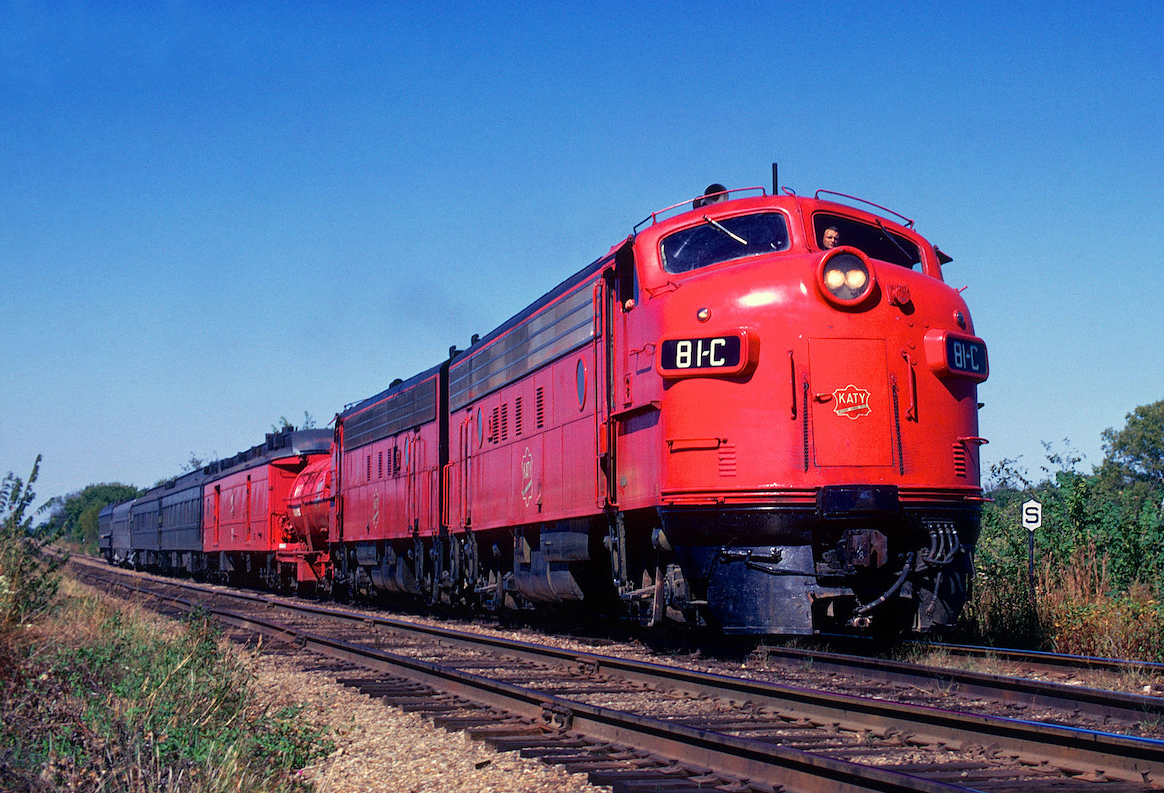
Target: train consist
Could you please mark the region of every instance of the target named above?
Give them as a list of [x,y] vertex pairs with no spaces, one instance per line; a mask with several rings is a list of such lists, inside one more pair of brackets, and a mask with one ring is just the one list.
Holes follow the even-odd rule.
[[988,376],[987,354],[960,293],[943,282],[942,265],[951,260],[913,230],[913,221],[868,203],[820,190],[812,198],[758,188],[728,191],[715,184],[697,199],[649,215],[626,239],[491,332],[437,365],[339,412],[331,429],[268,434],[265,443],[171,481],[101,513],[101,545],[110,562],[293,590],[306,587],[333,596],[387,594],[489,610],[577,605],[657,625],[669,619],[738,634],[805,634],[823,631],[928,631],[953,624],[967,596],[983,498],[980,484],[977,385]]

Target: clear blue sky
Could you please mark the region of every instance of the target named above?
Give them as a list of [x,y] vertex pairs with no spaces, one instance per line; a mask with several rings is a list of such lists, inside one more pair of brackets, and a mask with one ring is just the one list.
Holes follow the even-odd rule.
[[779,161],[781,182],[804,194],[822,188],[860,195],[916,219],[918,230],[955,257],[946,278],[964,293],[991,353],[992,377],[980,390],[986,461],[1015,457],[1037,475],[1045,442],[1067,439],[1092,465],[1102,460],[1101,433],[1138,405],[1164,398],[1161,354],[1164,192],[1164,3],[881,3],[713,2],[544,4],[426,3],[0,2],[0,470],[24,475],[42,452],[41,499],[111,480],[144,486],[178,472],[191,455],[221,457],[254,444],[283,416],[297,423],[308,410],[322,427],[341,408],[441,360],[450,346],[487,331],[606,250],[651,211],[687,198],[715,180],[733,187],[770,184],[770,162]]

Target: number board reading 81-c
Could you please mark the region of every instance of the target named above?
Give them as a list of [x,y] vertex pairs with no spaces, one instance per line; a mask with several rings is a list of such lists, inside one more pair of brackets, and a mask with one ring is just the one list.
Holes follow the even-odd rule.
[[985,345],[978,341],[950,335],[947,338],[947,365],[951,371],[977,375],[985,375],[988,370],[987,355]]
[[737,369],[741,364],[741,337],[732,335],[702,338],[664,340],[661,345],[660,368],[666,372],[678,372],[689,370]]

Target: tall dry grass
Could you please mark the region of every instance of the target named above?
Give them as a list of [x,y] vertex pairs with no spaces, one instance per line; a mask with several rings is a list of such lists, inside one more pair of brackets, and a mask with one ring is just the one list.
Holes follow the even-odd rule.
[[1038,574],[1037,597],[1043,631],[1052,649],[1058,652],[1156,662],[1164,661],[1164,615],[1158,587],[1142,582],[1133,583],[1125,592],[1119,592],[1112,586],[1108,557],[1098,551],[1093,541],[1074,548],[1068,564],[1060,566],[1043,565]]
[[1164,603],[1161,598],[1160,582],[1137,582],[1122,590],[1113,584],[1108,556],[1098,550],[1094,542],[1087,542],[1072,549],[1064,564],[1047,559],[1037,568],[1033,592],[1025,568],[1014,567],[979,575],[962,621],[962,639],[993,646],[1015,647],[1153,662],[1164,662]]
[[1025,578],[1010,570],[1010,574],[978,575],[975,579],[970,599],[961,616],[955,638],[983,645],[1029,649],[1044,649],[1045,639],[1037,605]]
[[0,725],[0,790],[40,791],[47,790],[219,793],[239,791],[297,791],[309,789],[294,772],[334,748],[322,731],[302,721],[296,708],[275,709],[251,695],[248,658],[241,650],[226,648],[207,620],[195,618],[180,627],[77,588],[66,581],[56,609],[0,646],[0,701],[5,717]]

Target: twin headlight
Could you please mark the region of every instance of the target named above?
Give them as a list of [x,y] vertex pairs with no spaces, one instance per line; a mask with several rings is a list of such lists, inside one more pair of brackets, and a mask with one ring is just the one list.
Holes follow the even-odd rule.
[[873,293],[876,282],[875,272],[870,261],[855,249],[849,248],[838,248],[823,258],[818,272],[820,289],[825,298],[841,307],[854,307],[860,304]]

